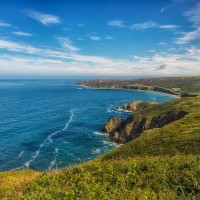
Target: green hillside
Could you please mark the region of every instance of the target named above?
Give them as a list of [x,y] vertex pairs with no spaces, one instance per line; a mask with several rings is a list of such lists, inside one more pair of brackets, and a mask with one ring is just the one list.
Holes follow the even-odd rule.
[[99,80],[81,81],[77,84],[84,86],[94,88],[116,88],[133,89],[150,90],[164,92],[171,94],[182,93],[195,93],[200,94],[200,76],[195,76],[197,77],[172,77],[152,78],[139,79],[131,80]]
[[182,110],[188,113],[182,118],[160,128],[156,128],[144,131],[141,136],[122,146],[92,161],[68,168],[64,169],[44,172],[25,171],[11,172],[0,172],[0,198],[3,199],[97,199],[101,200],[104,199],[136,199],[178,199],[200,199],[200,105],[200,97],[192,97],[190,98],[182,98],[175,101],[154,107],[144,111],[143,115],[156,115],[170,108],[177,111]]

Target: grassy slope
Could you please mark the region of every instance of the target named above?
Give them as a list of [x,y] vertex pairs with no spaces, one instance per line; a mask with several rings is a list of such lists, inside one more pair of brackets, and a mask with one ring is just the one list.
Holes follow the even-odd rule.
[[197,77],[174,77],[154,78],[141,79],[133,80],[97,80],[87,81],[83,81],[83,84],[90,87],[105,87],[110,88],[114,86],[115,87],[120,87],[118,88],[137,85],[140,86],[146,86],[166,88],[170,89],[174,91],[184,93],[182,92],[191,93],[196,93],[200,94],[200,76],[195,76]]
[[184,98],[158,106],[156,110],[155,108],[144,111],[151,115],[157,115],[160,110],[168,109],[170,107],[177,109],[183,109],[189,113],[183,118],[161,128],[148,130],[140,137],[107,154],[87,163],[61,170],[41,173],[31,171],[5,172],[0,173],[0,198],[5,199],[99,199],[192,199],[200,199],[200,101],[200,97]]

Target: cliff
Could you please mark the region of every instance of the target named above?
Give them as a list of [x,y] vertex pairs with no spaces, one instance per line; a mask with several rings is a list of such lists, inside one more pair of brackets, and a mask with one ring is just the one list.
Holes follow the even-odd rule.
[[[120,200],[129,199],[174,199],[200,199],[200,107],[200,97],[188,97],[183,98],[140,111],[136,114],[131,116],[124,121],[120,120],[116,120],[117,122],[124,122],[123,126],[118,129],[115,127],[119,134],[122,129],[127,134],[128,140],[132,140],[116,149],[88,162],[62,169],[57,169],[52,171],[38,172],[27,170],[23,170],[12,172],[0,172],[0,199],[35,199],[39,200],[48,199],[116,199]],[[135,130],[137,130],[137,134],[135,135]]]
[[[108,129],[103,129],[103,132],[105,132],[109,134],[110,138],[110,140],[119,143],[126,143],[138,137],[146,130],[152,129],[155,128],[160,128],[166,125],[182,118],[187,114],[187,111],[183,108],[176,109],[174,106],[167,108],[166,109],[166,104],[162,105],[154,105],[152,106],[147,109],[139,107],[138,108],[138,109],[134,107],[134,110],[138,112],[129,116],[126,120],[120,121],[122,122],[118,124],[116,123],[110,123],[114,121],[115,121],[116,117],[112,119],[111,119],[106,123],[104,127],[111,127]],[[138,104],[141,105],[148,105],[150,104],[145,104],[145,102]],[[136,105],[138,105],[137,102]]]
[[133,112],[141,111],[142,110],[153,107],[156,105],[157,105],[157,103],[151,102],[136,101],[132,101],[134,102],[131,102],[127,104],[125,104],[121,106],[116,107],[117,110],[123,110]]

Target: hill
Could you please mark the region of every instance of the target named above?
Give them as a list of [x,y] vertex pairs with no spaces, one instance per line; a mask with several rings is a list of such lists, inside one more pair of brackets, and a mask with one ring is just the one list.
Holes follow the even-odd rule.
[[[24,170],[13,172],[0,172],[0,198],[3,199],[200,199],[200,193],[200,97],[191,97],[189,98],[182,98],[175,101],[151,107],[129,117],[121,128],[127,131],[132,137],[125,141],[127,143],[120,147],[92,161],[68,168],[64,169],[42,172],[38,172],[30,170]],[[120,80],[99,80],[80,82],[79,85],[94,88],[114,88],[151,90],[173,94],[194,93],[200,93],[200,77],[180,77],[176,78],[143,79],[122,81]],[[135,123],[139,123],[138,127],[145,127],[149,124],[149,128],[140,128],[137,137],[134,137],[134,127]],[[181,115],[179,113],[185,113],[180,117],[173,117]],[[155,126],[150,126],[152,120]],[[142,126],[140,123],[145,120]]]
[[131,80],[100,80],[80,81],[77,85],[93,88],[114,88],[131,89],[146,90],[162,92],[176,95],[188,93],[189,94],[200,94],[200,76],[195,76],[197,77],[174,77],[154,78],[139,79]]
[[92,161],[68,168],[64,169],[42,172],[36,172],[28,170],[13,172],[0,172],[0,195],[1,199],[95,199],[176,199],[200,199],[200,101],[200,97],[189,97],[175,100],[175,101],[152,107],[140,112],[144,115],[149,116],[156,116],[170,109],[177,111],[184,111],[188,113],[181,118],[161,127],[142,131],[141,136],[102,156]]

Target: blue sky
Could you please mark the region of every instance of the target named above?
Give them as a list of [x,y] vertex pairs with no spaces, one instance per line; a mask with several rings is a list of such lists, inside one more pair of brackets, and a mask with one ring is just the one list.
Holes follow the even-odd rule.
[[119,76],[124,77],[129,76],[179,76],[200,75],[200,0],[106,0],[82,0],[77,1],[57,0],[1,0],[0,5],[0,77],[13,76],[67,76]]

